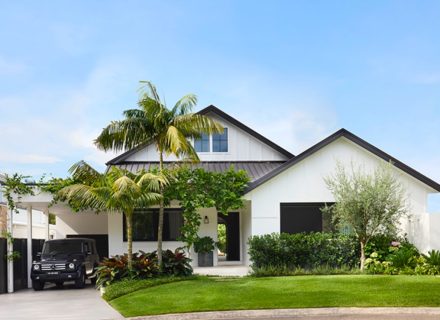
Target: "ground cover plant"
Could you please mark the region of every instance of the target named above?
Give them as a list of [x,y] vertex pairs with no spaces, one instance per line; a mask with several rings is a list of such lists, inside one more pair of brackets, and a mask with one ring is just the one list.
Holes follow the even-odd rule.
[[440,278],[431,276],[418,277],[414,276],[403,276],[341,275],[339,276],[310,276],[257,278],[253,277],[235,278],[217,278],[199,277],[195,279],[166,284],[137,291],[111,300],[110,304],[124,316],[128,317],[157,314],[221,310],[267,309],[286,308],[339,307],[440,307]]

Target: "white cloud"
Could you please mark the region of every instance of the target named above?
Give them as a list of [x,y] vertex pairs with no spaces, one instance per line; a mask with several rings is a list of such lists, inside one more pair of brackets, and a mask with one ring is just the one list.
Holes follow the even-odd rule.
[[32,92],[24,92],[19,95],[0,97],[0,108],[2,116],[0,120],[0,128],[2,133],[0,167],[6,167],[6,162],[37,164],[59,162],[59,167],[63,165],[62,173],[54,172],[54,174],[64,174],[73,162],[83,159],[90,161],[92,165],[102,169],[105,162],[112,158],[115,154],[100,152],[93,144],[93,140],[107,123],[121,113],[121,104],[120,97],[125,95],[125,91],[131,91],[135,97],[133,74],[139,69],[133,62],[129,62],[125,59],[110,59],[99,62],[82,83],[75,87],[69,87],[53,85],[49,87],[40,86]]
[[52,164],[61,161],[59,158],[51,156],[38,154],[18,153],[1,153],[0,156],[0,161],[9,163],[26,164]]

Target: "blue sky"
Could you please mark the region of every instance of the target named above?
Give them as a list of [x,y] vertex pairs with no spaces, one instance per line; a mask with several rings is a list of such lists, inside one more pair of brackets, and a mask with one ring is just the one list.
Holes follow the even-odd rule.
[[342,127],[349,130],[432,178],[440,182],[440,1],[136,1],[1,1],[0,6],[0,124],[1,139],[0,172],[18,172],[38,177],[45,172],[66,177],[69,166],[82,158],[102,169],[104,162],[113,156],[97,151],[91,142],[109,121],[120,118],[122,110],[136,105],[138,80],[152,80],[170,104],[189,91],[199,96],[198,110],[212,103],[296,154]]

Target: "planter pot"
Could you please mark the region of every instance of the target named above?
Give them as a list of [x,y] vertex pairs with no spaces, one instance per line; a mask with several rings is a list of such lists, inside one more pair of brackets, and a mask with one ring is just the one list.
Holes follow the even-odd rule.
[[198,253],[198,266],[201,267],[212,267],[213,265],[213,251],[206,253]]

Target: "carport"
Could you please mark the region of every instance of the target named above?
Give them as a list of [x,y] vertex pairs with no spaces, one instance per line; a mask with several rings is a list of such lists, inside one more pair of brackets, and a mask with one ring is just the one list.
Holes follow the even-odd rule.
[[[40,192],[35,189],[35,195],[22,196],[19,200],[16,196],[17,207],[27,210],[27,267],[27,287],[31,288],[30,272],[32,265],[33,258],[32,241],[33,237],[32,230],[32,209],[38,210],[44,213],[48,227],[45,233],[45,241],[51,238],[49,227],[49,213],[56,215],[57,222],[55,230],[54,238],[62,238],[80,236],[85,236],[96,239],[98,251],[101,256],[105,256],[108,251],[108,223],[106,214],[98,215],[92,212],[88,212],[74,213],[67,205],[61,204],[52,204],[53,197],[50,193]],[[7,262],[7,281],[8,293],[14,292],[14,263],[12,260]],[[8,221],[7,228],[14,239],[13,228],[13,220],[14,214],[8,209]],[[8,243],[8,254],[12,253],[13,247],[11,243]]]

